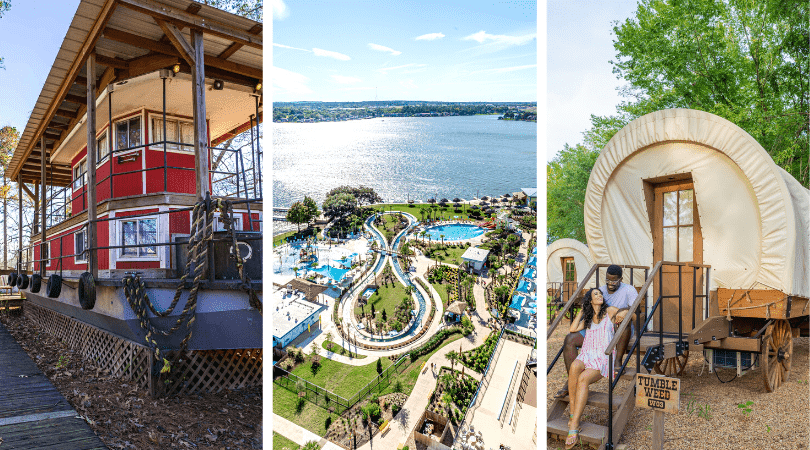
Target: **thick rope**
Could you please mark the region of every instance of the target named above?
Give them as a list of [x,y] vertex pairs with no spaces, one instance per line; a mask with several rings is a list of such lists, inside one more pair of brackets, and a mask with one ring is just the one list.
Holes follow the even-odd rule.
[[[251,280],[244,271],[244,260],[241,255],[238,246],[234,224],[233,211],[233,206],[231,201],[218,199],[217,204],[220,214],[220,221],[226,229],[227,234],[231,241],[233,251],[231,252],[230,257],[235,259],[241,282],[240,289],[247,293],[249,297],[249,305],[253,308],[257,310],[262,314],[262,303],[253,289]],[[249,216],[247,220],[253,220]]]
[[[189,251],[188,260],[183,274],[176,288],[175,295],[171,304],[165,311],[158,311],[147,295],[144,282],[138,275],[124,277],[124,292],[130,306],[138,318],[141,328],[147,331],[145,338],[148,346],[154,349],[156,366],[162,359],[164,364],[161,373],[168,372],[185,352],[188,343],[192,336],[192,326],[196,318],[197,297],[205,268],[207,264],[208,244],[212,239],[214,210],[211,206],[210,197],[204,201],[198,202],[192,209],[192,225],[189,241]],[[147,312],[149,310],[159,317],[168,316],[177,306],[185,286],[186,280],[193,273],[192,286],[185,307],[173,326],[168,330],[159,330],[149,320]],[[178,330],[185,320],[188,331],[181,343],[179,348],[171,362],[161,357],[160,350],[152,334],[170,336]]]

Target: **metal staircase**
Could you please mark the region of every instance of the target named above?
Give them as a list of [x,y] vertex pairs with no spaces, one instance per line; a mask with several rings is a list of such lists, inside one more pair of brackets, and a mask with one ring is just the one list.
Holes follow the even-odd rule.
[[[629,311],[636,314],[636,336],[631,341],[624,361],[619,361],[618,378],[608,383],[608,393],[590,390],[587,405],[608,411],[608,422],[603,425],[582,421],[580,436],[581,441],[598,449],[612,450],[618,442],[635,406],[635,386],[631,383],[624,386],[624,391],[617,393],[616,388],[621,380],[634,380],[637,368],[644,367],[648,373],[654,369],[659,372],[663,361],[676,362],[684,354],[688,356],[688,341],[682,330],[682,290],[680,282],[682,267],[690,266],[695,272],[706,269],[706,295],[698,295],[693,276],[693,329],[695,324],[695,300],[702,297],[708,303],[708,266],[660,261],[651,268],[625,265],[621,267],[630,269],[630,279],[633,280],[633,269],[644,269],[645,281]],[[565,440],[568,432],[568,417],[567,412],[571,399],[567,396],[553,401],[547,413],[547,434],[549,438]],[[659,286],[663,285],[662,266],[678,266],[678,281],[677,295],[663,295],[660,287],[658,297],[651,308],[647,309],[647,293],[657,275]],[[679,333],[664,333],[663,329],[656,331],[647,331],[655,313],[659,313],[659,323],[663,323],[664,309],[662,301],[667,298],[678,298]],[[549,327],[547,334],[547,339],[551,336],[565,314],[574,304],[592,277],[596,275],[596,286],[599,287],[599,268],[608,267],[607,263],[593,266]],[[604,353],[610,355],[621,336],[630,324],[632,314],[627,314]],[[546,371],[548,376],[562,353],[562,347]],[[626,367],[635,352],[636,368]],[[610,357],[610,373],[614,372],[614,360]],[[642,347],[646,348],[645,359],[641,358]]]

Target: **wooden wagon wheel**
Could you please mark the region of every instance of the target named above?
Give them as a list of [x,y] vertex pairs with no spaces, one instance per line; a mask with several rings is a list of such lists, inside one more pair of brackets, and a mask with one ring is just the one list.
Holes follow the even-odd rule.
[[656,363],[655,364],[654,369],[655,373],[669,377],[681,376],[688,360],[689,354],[689,350],[685,349],[683,353],[679,356],[665,359]]
[[774,392],[783,382],[788,380],[791,366],[791,360],[793,345],[791,327],[787,320],[778,320],[773,324],[768,326],[766,332],[761,341],[761,359],[760,363],[763,368],[763,379],[767,392]]

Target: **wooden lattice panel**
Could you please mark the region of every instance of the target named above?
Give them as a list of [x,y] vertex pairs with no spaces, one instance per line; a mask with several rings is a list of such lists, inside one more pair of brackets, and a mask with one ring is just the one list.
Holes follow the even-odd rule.
[[28,302],[25,307],[25,314],[45,331],[61,340],[67,345],[80,353],[87,359],[92,361],[100,367],[110,371],[111,375],[134,382],[140,388],[149,389],[149,379],[150,349],[144,346],[113,335],[98,328],[81,322],[32,303]]
[[[159,379],[150,380],[151,366],[153,358],[152,350],[145,346],[113,335],[107,332],[32,303],[25,304],[25,315],[45,331],[58,338],[90,360],[116,377],[132,381],[140,388],[147,389],[154,395],[186,395],[202,391],[217,392],[227,389],[236,389],[262,385],[262,349],[190,351],[166,374]],[[170,352],[166,357],[171,361],[174,355]]]
[[[212,392],[219,392],[225,389],[238,389],[255,386],[262,386],[262,349],[237,349],[235,350],[219,350],[193,351],[187,352],[172,369],[168,377],[164,376],[160,383],[155,383],[163,390],[162,394],[168,396],[180,395],[203,391]],[[173,358],[175,354],[170,354],[169,361]]]

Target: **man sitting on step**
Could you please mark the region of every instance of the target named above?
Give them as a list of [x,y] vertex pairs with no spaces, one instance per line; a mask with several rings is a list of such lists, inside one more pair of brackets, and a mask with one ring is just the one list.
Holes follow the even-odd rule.
[[[622,276],[622,268],[614,264],[607,267],[606,284],[599,287],[607,304],[620,310],[616,317],[615,328],[623,321],[630,307],[638,296],[638,292],[632,285],[621,282]],[[568,334],[564,341],[563,356],[567,374],[573,362],[577,357],[578,350],[583,344],[586,330]],[[621,336],[616,346],[616,365],[613,370],[617,370],[626,352],[632,329],[629,326]],[[565,397],[568,393],[568,383],[565,383],[555,396],[557,398]]]

